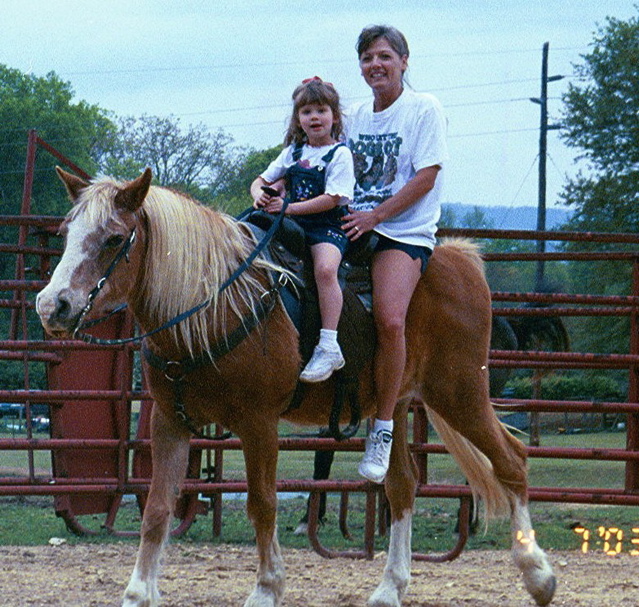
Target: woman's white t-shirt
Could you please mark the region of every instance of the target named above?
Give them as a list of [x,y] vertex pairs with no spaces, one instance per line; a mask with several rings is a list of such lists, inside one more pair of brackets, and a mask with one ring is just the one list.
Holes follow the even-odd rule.
[[348,113],[346,121],[346,141],[353,154],[356,182],[352,207],[357,210],[371,210],[396,193],[422,168],[438,165],[440,169],[433,188],[428,193],[402,212],[377,225],[374,230],[392,239],[409,244],[426,246],[432,249],[435,245],[435,234],[441,213],[441,195],[445,164],[448,159],[446,136],[447,125],[442,106],[433,95],[404,90],[398,99],[388,108],[380,112],[373,112],[373,100],[354,106]]

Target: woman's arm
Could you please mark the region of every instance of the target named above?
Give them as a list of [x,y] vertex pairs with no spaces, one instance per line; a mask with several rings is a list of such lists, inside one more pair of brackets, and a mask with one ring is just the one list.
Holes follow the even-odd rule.
[[343,227],[350,239],[355,240],[364,233],[372,230],[380,223],[404,211],[425,195],[433,188],[440,169],[439,164],[421,169],[395,194],[370,211],[354,211],[345,217]]

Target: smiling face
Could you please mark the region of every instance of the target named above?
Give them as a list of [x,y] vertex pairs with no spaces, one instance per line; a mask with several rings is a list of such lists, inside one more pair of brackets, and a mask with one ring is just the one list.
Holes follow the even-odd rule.
[[311,103],[302,106],[298,112],[298,118],[300,125],[307,137],[309,145],[317,147],[333,143],[332,130],[337,120],[328,104],[315,103]]
[[359,60],[361,72],[366,82],[371,88],[375,96],[381,96],[398,98],[403,88],[403,74],[408,65],[408,55],[400,56],[385,37],[378,37],[361,54]]

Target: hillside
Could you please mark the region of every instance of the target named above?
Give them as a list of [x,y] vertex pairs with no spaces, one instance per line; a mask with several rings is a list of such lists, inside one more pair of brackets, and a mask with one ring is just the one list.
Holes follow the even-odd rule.
[[[520,206],[516,207],[498,206],[478,206],[479,210],[484,214],[486,221],[485,227],[500,229],[535,230],[537,223],[537,208],[533,206]],[[455,227],[469,227],[464,220],[467,215],[475,212],[476,205],[457,203],[444,203],[443,208],[446,213],[452,212],[455,219]],[[561,208],[548,208],[546,212],[546,230],[553,230],[568,220],[571,214],[569,210]]]

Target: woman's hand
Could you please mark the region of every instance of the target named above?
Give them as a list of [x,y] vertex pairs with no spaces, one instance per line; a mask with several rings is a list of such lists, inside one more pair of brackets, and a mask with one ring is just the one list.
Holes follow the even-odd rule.
[[350,213],[342,218],[343,224],[342,228],[346,233],[347,237],[352,241],[356,240],[366,233],[374,229],[379,222],[376,217],[374,211],[351,211]]

